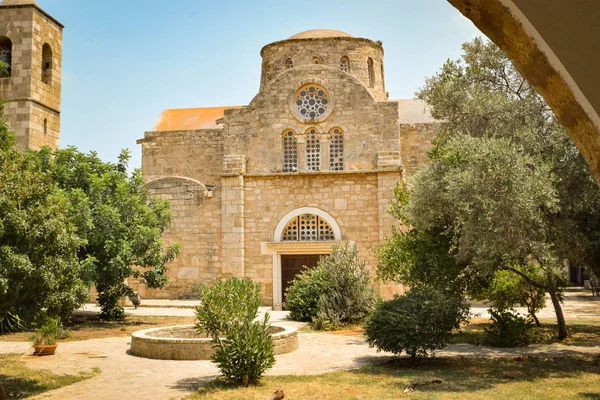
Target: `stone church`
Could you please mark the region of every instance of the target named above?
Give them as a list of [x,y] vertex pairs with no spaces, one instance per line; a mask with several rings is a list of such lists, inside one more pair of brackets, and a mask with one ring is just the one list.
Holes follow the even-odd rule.
[[[389,201],[393,198],[394,187],[423,162],[434,131],[433,121],[422,102],[415,100],[390,100],[385,87],[383,43],[333,30],[311,30],[269,44],[261,49],[262,65],[259,91],[248,105],[164,110],[152,130],[137,142],[142,145],[142,170],[150,194],[170,200],[173,213],[172,227],[165,233],[165,239],[182,243],[181,256],[169,265],[169,281],[164,290],[152,290],[130,280],[130,284],[145,298],[177,298],[194,297],[198,283],[235,276],[252,278],[263,286],[265,304],[280,310],[289,281],[305,266],[314,266],[320,255],[328,254],[335,243],[343,242],[357,245],[360,255],[374,273],[378,261],[372,249],[382,243],[396,222],[388,212]],[[378,283],[379,293],[385,297],[403,289],[399,286]]]
[[[388,206],[395,186],[424,162],[434,131],[434,123],[422,102],[415,100],[389,100],[385,87],[382,43],[332,30],[310,30],[267,45],[261,50],[262,66],[259,92],[248,105],[166,110],[160,115],[153,129],[137,142],[142,145],[142,168],[147,187],[152,195],[170,199],[173,215],[172,227],[163,235],[167,241],[179,241],[182,246],[181,256],[169,265],[167,286],[161,290],[152,290],[133,280],[128,283],[145,298],[195,298],[198,284],[232,276],[249,277],[263,285],[265,304],[280,310],[288,284],[304,266],[311,267],[338,242],[355,244],[374,276],[377,259],[372,248],[382,243],[396,222],[388,213]],[[60,126],[62,41],[63,25],[39,7],[34,0],[3,0],[0,4],[0,59],[9,69],[0,74],[0,99],[4,105],[4,116],[17,138],[19,149],[59,146]],[[383,297],[402,290],[400,286],[378,283],[378,291]]]

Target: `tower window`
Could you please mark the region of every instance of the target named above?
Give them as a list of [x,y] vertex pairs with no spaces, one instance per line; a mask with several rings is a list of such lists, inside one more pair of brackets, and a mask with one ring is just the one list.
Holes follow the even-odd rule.
[[292,130],[284,132],[283,137],[283,172],[297,172],[297,140],[296,136]]
[[312,63],[315,64],[323,64],[323,62],[321,58],[316,56],[315,55],[312,59]]
[[369,86],[369,87],[373,88],[375,85],[375,76],[373,62],[373,60],[370,56],[367,61],[368,72]]
[[6,37],[0,37],[0,62],[4,63],[4,67],[0,72],[0,78],[5,77],[11,77],[12,57],[12,43],[10,39]]
[[41,80],[46,84],[50,84],[52,79],[52,49],[48,43],[44,43],[42,50],[42,57],[41,76]]
[[312,171],[319,171],[321,163],[320,140],[320,134],[314,129],[309,129],[306,134],[306,164],[307,170]]
[[349,58],[346,56],[345,56],[340,59],[340,70],[345,72],[349,72],[350,70],[350,65]]
[[329,154],[329,169],[333,171],[340,171],[344,169],[344,144],[343,131],[338,128],[334,128],[330,131]]
[[293,62],[292,58],[288,58],[286,61],[286,68],[288,69],[293,68]]
[[44,135],[47,135],[48,127],[48,122],[46,118],[45,118],[43,123],[43,127]]

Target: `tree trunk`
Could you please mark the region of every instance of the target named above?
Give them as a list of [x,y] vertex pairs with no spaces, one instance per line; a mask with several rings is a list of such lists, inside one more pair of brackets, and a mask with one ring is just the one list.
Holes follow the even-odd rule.
[[557,290],[554,278],[553,273],[549,271],[548,274],[548,291],[550,295],[555,311],[557,319],[558,329],[558,339],[561,340],[565,339],[568,335],[566,324],[560,301],[557,294]]
[[533,318],[537,327],[541,327],[541,324],[539,320],[535,314],[535,313],[530,311],[529,314],[530,312],[530,314]]

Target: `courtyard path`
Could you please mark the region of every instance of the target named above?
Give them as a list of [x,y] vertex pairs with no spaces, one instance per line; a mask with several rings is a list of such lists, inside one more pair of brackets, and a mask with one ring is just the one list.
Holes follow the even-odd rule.
[[[44,368],[60,374],[73,374],[99,367],[102,373],[93,378],[37,396],[32,399],[57,399],[106,400],[136,397],[149,400],[180,399],[201,384],[218,376],[218,369],[209,361],[176,361],[147,359],[128,355],[129,338],[109,338],[61,343],[55,356],[43,357],[24,355],[22,359],[30,368]],[[278,375],[295,374],[302,375],[319,374],[334,371],[355,369],[367,364],[381,362],[393,358],[389,354],[379,353],[367,346],[364,338],[351,334],[299,333],[300,348],[294,352],[277,356],[275,366],[267,375]],[[567,346],[558,344],[509,349],[490,348],[461,344],[452,345],[437,353],[437,357],[508,357],[516,355],[539,356],[564,356],[600,354],[600,346]],[[0,352],[30,352],[30,343],[0,343]],[[278,388],[265,388],[265,393],[270,393]]]
[[[73,374],[99,367],[102,373],[90,379],[34,397],[40,399],[108,400],[134,397],[151,400],[180,399],[201,384],[218,376],[218,369],[209,361],[175,361],[147,359],[128,355],[130,337],[121,337],[61,343],[55,356],[47,357],[30,357],[30,342],[0,342],[0,353],[24,353],[22,359],[29,367],[50,369],[56,373]],[[391,358],[391,354],[379,353],[368,347],[363,337],[349,333],[326,333],[300,332],[299,337],[300,348],[292,353],[275,356],[277,361],[273,369],[268,371],[268,375],[299,374],[319,374],[332,371],[355,369],[367,364],[381,362]],[[511,349],[480,347],[466,344],[452,345],[437,353],[437,357],[508,357],[516,355],[539,356],[563,356],[600,354],[600,346],[540,345]],[[568,294],[565,304],[567,318],[600,319],[600,299],[582,293]],[[142,308],[134,311],[145,311],[154,310],[152,315],[171,315],[175,310],[191,312],[184,308],[150,308],[146,310]],[[272,321],[285,320],[286,312],[276,312],[272,314]],[[285,321],[286,325],[300,326],[303,324]],[[276,388],[265,388],[265,393],[273,392]]]

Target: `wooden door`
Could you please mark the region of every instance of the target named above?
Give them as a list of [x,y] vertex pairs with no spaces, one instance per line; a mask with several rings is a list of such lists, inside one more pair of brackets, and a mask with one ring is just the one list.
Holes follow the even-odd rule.
[[282,255],[281,258],[282,280],[282,296],[284,303],[286,298],[286,290],[290,285],[291,282],[297,274],[306,268],[314,268],[317,264],[321,256],[322,255]]

